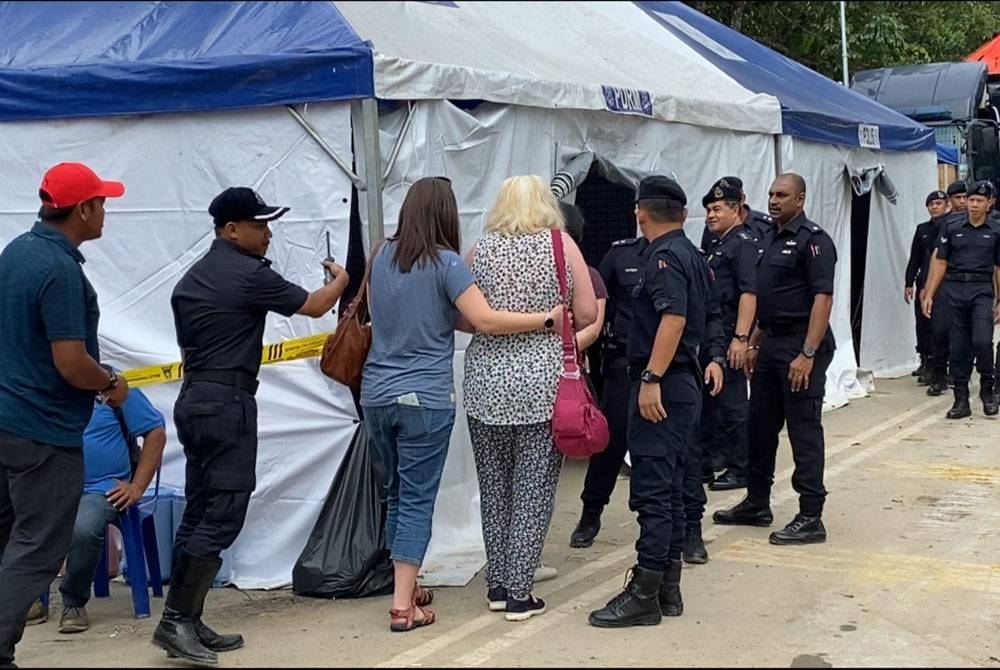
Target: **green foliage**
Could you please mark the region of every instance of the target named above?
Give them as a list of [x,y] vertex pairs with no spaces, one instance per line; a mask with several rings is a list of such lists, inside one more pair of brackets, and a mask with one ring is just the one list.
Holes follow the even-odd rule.
[[[846,3],[849,65],[850,73],[877,67],[923,63],[960,61],[1000,31],[1000,2],[972,1],[935,2],[921,1],[900,2],[855,1]],[[838,1],[692,1],[687,3],[696,9],[787,56],[837,81],[842,79],[839,9]]]

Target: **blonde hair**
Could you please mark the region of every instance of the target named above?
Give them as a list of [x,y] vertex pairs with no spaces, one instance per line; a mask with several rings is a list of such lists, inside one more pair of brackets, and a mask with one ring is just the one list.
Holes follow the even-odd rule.
[[484,230],[488,233],[492,232],[510,236],[534,234],[548,229],[565,230],[564,219],[556,198],[540,176],[533,175],[510,177],[504,181],[496,198],[486,218]]

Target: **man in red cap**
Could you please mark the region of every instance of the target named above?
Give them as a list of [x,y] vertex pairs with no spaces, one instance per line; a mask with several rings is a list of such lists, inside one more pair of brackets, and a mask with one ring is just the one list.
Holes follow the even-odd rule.
[[125,187],[119,182],[101,180],[89,167],[78,163],[60,163],[45,173],[39,192],[42,205],[34,228],[11,241],[0,255],[0,402],[0,610],[0,667],[13,667],[15,645],[21,638],[29,606],[57,575],[70,543],[84,478],[82,446],[84,430],[90,420],[95,396],[111,405],[120,407],[128,393],[127,383],[100,363],[97,334],[99,313],[96,293],[81,269],[84,259],[78,248],[82,243],[102,236],[105,198],[122,196]]

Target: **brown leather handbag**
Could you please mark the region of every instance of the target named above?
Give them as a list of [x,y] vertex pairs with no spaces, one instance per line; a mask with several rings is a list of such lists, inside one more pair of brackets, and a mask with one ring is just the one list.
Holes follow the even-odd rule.
[[384,241],[379,241],[369,258],[361,285],[357,294],[351,302],[341,318],[335,331],[329,335],[324,345],[320,360],[320,369],[326,376],[347,386],[355,392],[360,392],[362,374],[366,359],[371,346],[372,338],[367,292],[373,263]]

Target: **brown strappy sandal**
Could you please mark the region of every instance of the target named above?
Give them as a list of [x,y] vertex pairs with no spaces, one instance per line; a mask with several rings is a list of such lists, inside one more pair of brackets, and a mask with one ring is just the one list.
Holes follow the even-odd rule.
[[[406,632],[421,627],[430,625],[435,622],[435,613],[431,610],[414,604],[410,608],[402,610],[398,609],[390,609],[390,630],[393,632]],[[416,620],[415,617],[418,609],[424,617],[420,620]]]
[[414,588],[412,600],[414,604],[421,607],[425,607],[431,604],[433,600],[433,590],[423,588],[417,583]]

